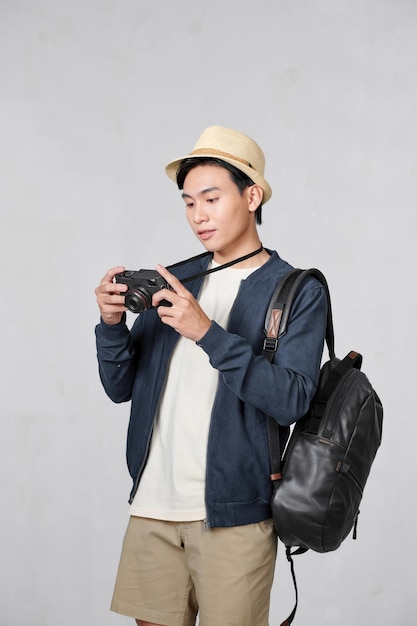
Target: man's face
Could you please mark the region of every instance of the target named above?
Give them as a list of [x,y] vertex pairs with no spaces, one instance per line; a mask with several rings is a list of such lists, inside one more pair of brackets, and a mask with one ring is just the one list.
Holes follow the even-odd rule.
[[223,262],[247,253],[253,244],[256,231],[254,212],[257,207],[251,199],[250,187],[246,188],[241,195],[237,186],[231,179],[228,171],[220,166],[214,165],[201,165],[191,170],[187,175],[184,182],[182,196],[185,202],[188,221],[194,233],[207,250],[215,253],[214,257],[216,261],[216,253],[221,257]]

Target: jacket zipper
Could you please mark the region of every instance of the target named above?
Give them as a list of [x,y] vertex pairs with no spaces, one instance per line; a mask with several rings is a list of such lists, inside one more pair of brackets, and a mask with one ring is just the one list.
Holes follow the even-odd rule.
[[153,432],[153,425],[149,434],[147,443],[146,448],[146,453],[143,461],[135,480],[134,483],[129,500],[129,504],[131,505],[133,501],[139,485],[140,479],[147,461],[149,454],[150,442],[152,438]]
[[[138,488],[141,477],[148,459],[150,447],[151,440],[153,435],[155,418],[159,411],[160,406],[162,398],[163,390],[164,390],[168,375],[169,365],[168,365],[163,383],[154,416],[152,423],[152,427],[148,436],[146,447],[146,452],[145,456],[135,480],[134,483],[129,500],[129,504],[132,504],[134,498]],[[179,340],[179,335],[174,344],[171,352],[170,359]]]

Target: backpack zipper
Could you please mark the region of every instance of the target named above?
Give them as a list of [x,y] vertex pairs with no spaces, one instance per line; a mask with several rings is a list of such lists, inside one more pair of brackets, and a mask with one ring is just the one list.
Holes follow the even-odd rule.
[[326,416],[323,429],[322,430],[322,436],[331,440],[338,424],[332,418],[334,414],[340,414],[341,410],[345,403],[347,397],[348,397],[350,390],[354,383],[354,379],[356,375],[356,371],[351,370],[346,377],[338,391],[337,392],[338,385],[333,393],[331,400],[327,404],[325,412]]

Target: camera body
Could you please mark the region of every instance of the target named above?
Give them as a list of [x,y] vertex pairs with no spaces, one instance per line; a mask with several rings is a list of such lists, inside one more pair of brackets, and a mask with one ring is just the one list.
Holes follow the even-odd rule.
[[[162,289],[172,289],[163,277],[155,270],[141,269],[137,271],[127,270],[115,275],[115,283],[126,284],[128,287],[128,291],[124,292],[125,300],[125,306],[134,313],[140,313],[148,309],[152,308],[152,298],[153,294]],[[170,302],[163,300],[159,305],[166,306],[171,306]]]

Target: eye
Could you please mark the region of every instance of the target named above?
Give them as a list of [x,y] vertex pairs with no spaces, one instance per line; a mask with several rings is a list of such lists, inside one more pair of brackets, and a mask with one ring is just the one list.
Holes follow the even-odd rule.
[[207,198],[207,202],[211,204],[212,204],[218,201],[219,198],[217,197],[213,197],[215,198]]

